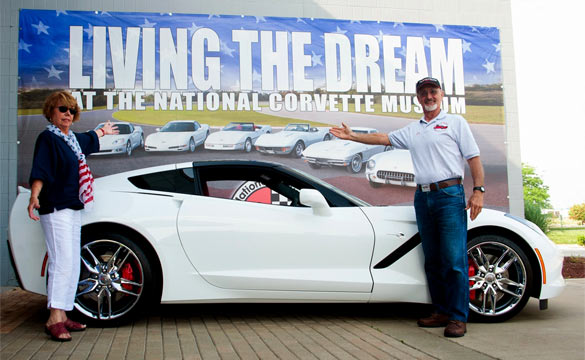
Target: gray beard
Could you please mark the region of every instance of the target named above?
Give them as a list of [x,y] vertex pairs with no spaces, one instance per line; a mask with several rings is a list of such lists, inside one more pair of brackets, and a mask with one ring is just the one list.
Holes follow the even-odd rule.
[[425,105],[423,106],[425,110],[425,111],[429,112],[431,111],[435,111],[437,109],[438,105],[438,104],[434,103],[436,104],[430,105]]

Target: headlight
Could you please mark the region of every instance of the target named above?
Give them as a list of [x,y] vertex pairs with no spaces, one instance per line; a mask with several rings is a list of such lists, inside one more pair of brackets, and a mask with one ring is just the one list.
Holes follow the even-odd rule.
[[112,144],[115,145],[123,144],[124,143],[124,139],[122,138],[118,138],[120,139],[116,139],[115,142],[114,140]]
[[367,162],[367,168],[368,170],[372,170],[374,169],[376,164],[375,160],[371,159]]

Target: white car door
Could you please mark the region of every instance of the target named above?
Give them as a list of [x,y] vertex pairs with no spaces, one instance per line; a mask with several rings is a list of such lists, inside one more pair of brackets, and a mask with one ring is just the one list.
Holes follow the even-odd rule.
[[[183,247],[196,270],[210,283],[218,287],[231,289],[330,292],[372,292],[372,281],[370,266],[374,243],[374,234],[370,222],[358,207],[332,207],[329,215],[317,215],[311,207],[286,206],[287,200],[255,181],[235,183],[209,184],[209,196],[194,196],[182,202],[177,220],[178,231]],[[266,197],[275,197],[285,205],[254,202]]]

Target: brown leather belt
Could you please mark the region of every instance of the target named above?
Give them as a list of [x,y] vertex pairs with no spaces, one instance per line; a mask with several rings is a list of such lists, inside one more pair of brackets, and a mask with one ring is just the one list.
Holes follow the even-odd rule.
[[427,184],[421,185],[417,185],[417,189],[420,191],[426,192],[431,191],[436,191],[440,189],[455,185],[461,184],[462,182],[461,178],[455,178],[451,179],[448,179],[434,183]]

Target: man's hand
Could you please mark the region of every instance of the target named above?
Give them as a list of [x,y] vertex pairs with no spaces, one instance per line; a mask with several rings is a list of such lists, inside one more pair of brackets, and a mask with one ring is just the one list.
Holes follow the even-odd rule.
[[467,210],[471,209],[470,214],[470,219],[473,221],[479,214],[482,210],[483,206],[483,193],[479,191],[473,191],[473,192],[472,196],[468,199],[466,210]]
[[338,138],[347,140],[351,140],[351,136],[352,132],[351,128],[346,125],[346,124],[342,122],[342,127],[332,127],[329,132]]

